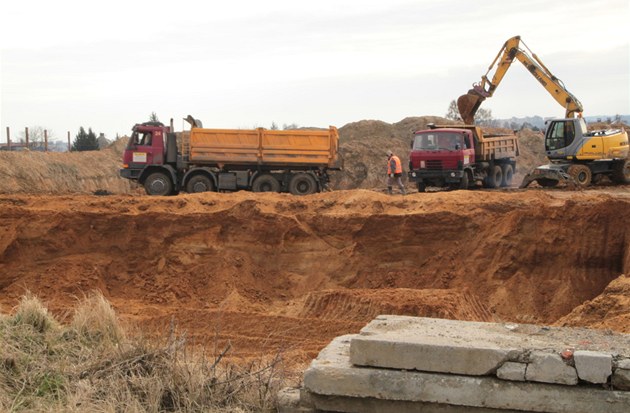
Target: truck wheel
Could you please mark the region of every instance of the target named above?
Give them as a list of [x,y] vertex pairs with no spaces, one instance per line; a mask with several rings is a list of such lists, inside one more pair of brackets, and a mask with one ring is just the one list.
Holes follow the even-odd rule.
[[418,182],[417,184],[418,192],[426,192],[426,184],[423,182]]
[[208,176],[204,175],[195,175],[189,179],[186,185],[186,191],[189,193],[197,193],[213,191],[214,189],[214,185],[212,181]]
[[502,179],[501,186],[505,187],[509,187],[512,186],[513,176],[513,168],[511,164],[504,164],[502,167]]
[[502,168],[498,165],[494,165],[490,170],[487,178],[486,179],[486,186],[489,188],[499,188],[501,185],[503,177]]
[[592,176],[592,172],[588,166],[576,164],[577,165],[572,165],[568,168],[567,172],[574,180],[577,185],[581,187],[585,187],[591,184]]
[[292,177],[289,183],[289,192],[294,195],[307,195],[315,193],[317,190],[317,185],[315,180],[310,174],[302,173],[298,173]]
[[173,184],[170,178],[167,174],[160,172],[154,172],[148,176],[144,183],[145,190],[148,195],[152,195],[165,196],[170,195],[173,191]]
[[468,189],[470,182],[471,178],[470,180],[469,172],[465,170],[461,179],[459,188],[462,189]]
[[614,164],[613,168],[613,172],[611,177],[613,182],[621,184],[630,184],[630,160],[623,161],[619,161]]
[[252,186],[252,192],[280,192],[280,184],[276,178],[269,174],[263,174],[256,178]]

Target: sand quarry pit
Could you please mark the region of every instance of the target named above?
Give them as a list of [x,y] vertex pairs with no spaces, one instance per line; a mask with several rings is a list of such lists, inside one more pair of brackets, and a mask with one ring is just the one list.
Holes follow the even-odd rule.
[[0,195],[0,308],[7,313],[27,290],[37,295],[53,311],[61,315],[92,290],[99,290],[112,303],[122,320],[156,334],[167,331],[171,322],[197,344],[222,348],[230,341],[232,357],[252,357],[281,350],[297,362],[307,362],[335,336],[356,332],[377,314],[396,314],[482,321],[502,321],[591,327],[630,333],[630,278],[625,276],[630,269],[630,187],[609,187],[582,191],[556,190],[455,191],[391,196],[371,190],[349,190],[298,197],[286,194],[218,193],[156,197],[132,195]]

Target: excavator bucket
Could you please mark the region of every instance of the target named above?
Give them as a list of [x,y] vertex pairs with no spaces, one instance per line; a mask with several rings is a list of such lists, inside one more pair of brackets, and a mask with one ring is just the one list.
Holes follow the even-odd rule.
[[470,125],[474,124],[474,118],[477,111],[482,102],[485,100],[485,97],[478,94],[471,90],[466,94],[459,97],[457,101],[457,106],[461,117],[465,124]]

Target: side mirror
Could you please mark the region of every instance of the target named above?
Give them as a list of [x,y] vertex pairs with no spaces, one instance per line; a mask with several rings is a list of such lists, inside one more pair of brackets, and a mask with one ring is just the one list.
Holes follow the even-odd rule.
[[414,142],[412,139],[410,142],[410,148],[413,149]]

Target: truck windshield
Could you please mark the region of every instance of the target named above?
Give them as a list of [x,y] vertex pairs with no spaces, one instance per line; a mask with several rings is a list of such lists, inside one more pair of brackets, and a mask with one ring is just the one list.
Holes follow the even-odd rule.
[[422,133],[414,135],[414,141],[413,150],[456,150],[464,147],[464,140],[461,134],[449,132],[431,132],[429,133]]
[[133,148],[136,146],[150,146],[152,142],[152,136],[151,132],[147,132],[139,133],[138,131],[134,131],[129,139],[127,147],[129,148]]

